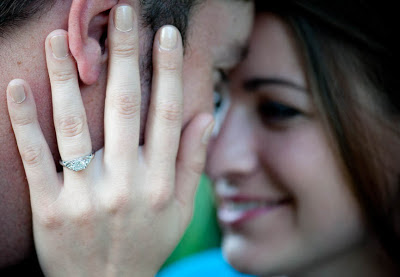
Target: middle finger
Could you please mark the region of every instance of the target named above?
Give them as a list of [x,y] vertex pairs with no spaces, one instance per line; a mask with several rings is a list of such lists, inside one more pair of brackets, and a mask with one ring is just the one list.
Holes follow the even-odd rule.
[[109,29],[109,52],[110,50],[108,81],[105,109],[105,161],[112,161],[112,164],[118,166],[135,161],[137,157],[139,139],[140,119],[141,93],[140,86],[138,30],[137,17],[132,7],[127,5],[118,5],[111,11]]

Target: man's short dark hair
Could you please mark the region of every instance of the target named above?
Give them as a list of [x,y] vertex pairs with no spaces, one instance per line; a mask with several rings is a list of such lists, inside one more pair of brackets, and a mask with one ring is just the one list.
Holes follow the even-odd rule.
[[189,21],[189,19],[195,5],[203,0],[166,0],[162,1],[158,0],[141,0],[143,24],[150,28],[151,32],[154,34],[161,27],[168,24],[173,25],[179,29],[181,33],[184,42],[185,42]]
[[33,17],[42,13],[46,11],[56,0],[0,0],[0,37],[2,37],[9,31],[14,28],[19,27]]
[[[176,26],[180,31],[185,42],[188,25],[190,15],[195,5],[204,0],[141,0],[143,24],[150,29],[154,36],[155,32],[162,26],[168,24]],[[57,0],[0,0],[0,37],[5,35],[10,30],[21,26],[35,16],[41,15],[49,9]]]

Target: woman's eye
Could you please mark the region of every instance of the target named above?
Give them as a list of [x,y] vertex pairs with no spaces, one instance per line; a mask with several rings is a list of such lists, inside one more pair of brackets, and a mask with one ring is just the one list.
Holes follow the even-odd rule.
[[214,136],[218,134],[229,108],[230,104],[229,94],[228,87],[228,79],[226,75],[221,69],[216,72],[217,78],[215,78],[214,93],[214,111],[215,125],[213,133]]
[[216,70],[214,74],[214,104],[215,112],[217,113],[220,111],[224,104],[224,97],[226,93],[228,80],[226,73],[222,70]]
[[301,112],[295,109],[285,105],[275,102],[264,102],[259,105],[258,110],[259,113],[262,119],[268,121],[281,121],[290,119],[297,116],[301,114]]
[[223,104],[223,97],[220,91],[217,91],[215,88],[214,93],[214,106],[215,112],[218,112],[221,108]]

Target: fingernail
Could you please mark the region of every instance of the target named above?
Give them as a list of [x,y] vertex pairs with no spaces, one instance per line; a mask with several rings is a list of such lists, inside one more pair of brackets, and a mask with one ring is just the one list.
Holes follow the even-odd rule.
[[116,9],[115,16],[114,20],[116,29],[117,29],[122,32],[127,32],[132,30],[133,28],[133,11],[131,7],[126,5],[122,6],[120,6]]
[[214,120],[207,128],[203,135],[203,136],[202,140],[203,144],[207,145],[208,144],[212,134],[215,124]]
[[14,103],[20,104],[25,101],[26,98],[25,89],[23,85],[13,85],[9,87],[9,90],[10,96]]
[[178,32],[176,28],[172,26],[166,26],[162,28],[160,36],[160,47],[166,50],[172,50],[176,48],[177,47],[178,39]]
[[65,58],[69,55],[69,50],[67,41],[67,37],[64,35],[56,35],[50,39],[50,42],[53,53],[55,57],[60,59]]

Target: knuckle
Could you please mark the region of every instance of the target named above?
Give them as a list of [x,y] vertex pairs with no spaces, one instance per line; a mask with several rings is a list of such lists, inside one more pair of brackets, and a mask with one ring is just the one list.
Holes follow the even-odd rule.
[[172,122],[179,122],[181,118],[182,110],[182,105],[176,102],[169,102],[157,105],[156,110],[156,114],[167,121]]
[[56,120],[56,124],[61,132],[62,135],[66,137],[75,137],[81,135],[84,131],[86,123],[86,119],[84,115],[82,114],[78,115],[74,114],[76,115],[64,116],[61,117]]
[[128,58],[136,55],[138,52],[137,48],[131,43],[125,41],[125,42],[113,44],[111,51],[114,56],[122,58]]
[[125,118],[130,119],[136,117],[140,112],[141,105],[139,97],[134,93],[123,93],[115,96],[113,100],[114,105],[117,110],[122,117]]
[[158,189],[157,191],[153,191],[150,196],[150,201],[149,201],[151,209],[156,212],[159,212],[166,209],[170,204],[172,200],[173,196],[173,195],[172,191],[166,188],[164,189]]
[[20,126],[26,126],[34,123],[36,119],[36,117],[35,116],[31,116],[25,113],[11,113],[11,117],[13,124]]
[[114,215],[122,213],[128,208],[129,208],[131,201],[130,194],[127,190],[123,189],[119,189],[118,193],[108,194],[108,196],[104,197],[102,203],[103,210],[108,214]]
[[21,150],[21,157],[25,164],[31,167],[39,166],[44,156],[43,146],[39,145],[28,145],[30,146],[23,147]]
[[177,158],[177,162],[181,164],[183,167],[185,171],[191,172],[195,173],[196,176],[200,176],[204,171],[206,156],[204,155],[196,155],[195,157],[191,158],[191,161],[189,162],[184,160],[180,157]]
[[195,174],[199,176],[203,173],[205,164],[205,161],[203,160],[197,160],[193,162],[192,163],[190,166],[191,171],[195,173]]
[[165,60],[167,61],[160,62],[158,66],[158,69],[163,72],[175,72],[180,71],[181,66],[180,66],[179,62],[178,64],[175,60]]
[[63,84],[64,83],[68,83],[73,80],[76,79],[76,73],[72,71],[66,70],[56,70],[52,72],[52,78],[54,82]]
[[46,208],[48,209],[43,209],[42,211],[35,213],[34,214],[34,218],[37,223],[41,226],[47,229],[52,230],[56,229],[62,226],[64,222],[62,218],[58,212],[54,209]]

